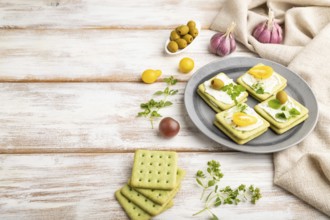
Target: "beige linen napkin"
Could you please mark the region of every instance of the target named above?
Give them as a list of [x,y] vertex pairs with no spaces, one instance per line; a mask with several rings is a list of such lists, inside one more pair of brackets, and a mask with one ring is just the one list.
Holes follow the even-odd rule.
[[[274,165],[275,171],[274,182],[326,214],[330,217],[330,22],[330,0],[324,0],[253,0],[227,0],[223,5],[219,13],[212,24],[211,29],[224,32],[232,21],[236,22],[235,38],[261,57],[275,61],[287,66],[306,80],[316,95],[319,109],[319,119],[315,129],[305,140],[296,146],[274,154]],[[259,43],[251,34],[254,27],[260,22],[264,21],[267,17],[268,7],[275,12],[276,20],[284,26],[284,43],[280,45]]]

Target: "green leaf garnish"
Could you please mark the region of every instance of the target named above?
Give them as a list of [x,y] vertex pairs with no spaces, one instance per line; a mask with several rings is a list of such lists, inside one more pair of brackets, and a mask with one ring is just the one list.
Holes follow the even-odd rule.
[[232,83],[231,84],[225,85],[221,90],[227,93],[235,103],[236,104],[239,102],[235,99],[243,92],[247,90],[242,86],[240,85],[236,85]]
[[300,112],[295,108],[293,108],[289,109],[288,107],[284,106],[281,108],[282,112],[276,114],[275,116],[277,119],[286,120],[287,120],[298,115],[300,115]]
[[241,112],[245,113],[246,110],[248,106],[247,105],[243,103],[239,103],[239,105],[238,103],[236,107],[239,112]]
[[[197,171],[196,176],[196,181],[203,189],[201,200],[203,200],[205,205],[203,209],[192,215],[194,216],[198,215],[206,211],[211,214],[211,219],[219,219],[212,211],[212,207],[218,207],[224,204],[233,204],[237,205],[241,202],[249,200],[254,205],[262,196],[259,188],[255,188],[252,184],[247,189],[247,185],[242,184],[235,188],[228,186],[220,189],[217,183],[223,178],[223,174],[220,169],[220,163],[216,161],[212,160],[207,163],[208,166],[206,170],[208,175],[206,176],[204,172],[200,170]],[[211,192],[204,198],[204,194],[207,190]]]
[[163,93],[163,91],[158,91],[153,94],[155,95],[162,95]]
[[292,108],[292,110],[291,108],[289,112],[291,116],[301,115],[300,114],[300,113],[296,108]]
[[138,112],[137,117],[144,117],[148,118],[151,124],[152,128],[153,128],[153,122],[155,118],[159,118],[162,117],[160,113],[158,111],[163,108],[166,107],[171,106],[173,103],[169,101],[166,101],[167,97],[170,96],[174,95],[178,93],[178,90],[174,90],[169,87],[172,86],[176,84],[177,80],[172,76],[168,78],[164,78],[164,82],[168,83],[167,84],[167,87],[162,91],[157,91],[153,94],[158,96],[163,95],[164,97],[162,100],[158,101],[151,99],[148,102],[140,104],[140,108],[144,111]]
[[256,93],[259,94],[264,94],[264,89],[262,88],[260,88],[256,90]]
[[268,106],[274,109],[279,109],[281,106],[282,105],[278,99],[273,99],[269,101],[268,102]]
[[253,83],[252,87],[257,94],[264,94],[265,93],[264,90],[263,83],[259,82],[258,82],[254,84]]
[[278,119],[286,120],[287,118],[285,113],[283,112],[279,113],[278,113],[274,116]]

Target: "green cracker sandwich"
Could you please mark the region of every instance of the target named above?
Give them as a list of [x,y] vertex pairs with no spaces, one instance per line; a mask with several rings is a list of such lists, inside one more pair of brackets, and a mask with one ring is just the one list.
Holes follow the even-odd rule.
[[166,151],[157,151],[141,150],[137,150],[135,153],[131,179],[130,184],[133,188],[157,189],[164,190],[171,190],[176,187],[177,161],[177,156],[176,152]]
[[217,127],[229,137],[234,141],[239,144],[244,144],[266,132],[270,124],[264,119],[260,116],[250,107],[246,103],[242,103],[225,111],[221,112],[217,114],[214,121],[214,125]]
[[[121,194],[120,190],[117,190],[115,194],[116,198],[121,206],[124,210],[128,216],[131,220],[147,220],[151,219],[151,215],[150,215],[131,201]],[[170,201],[169,202],[164,208],[162,211],[164,211],[172,207],[174,202]]]
[[177,176],[175,189],[171,190],[162,190],[148,189],[134,188],[134,190],[140,193],[149,199],[156,203],[160,205],[167,203],[174,197],[176,193],[179,189],[179,186],[182,180],[185,175],[185,171],[181,169],[178,168],[177,171]]
[[287,80],[279,74],[274,71],[271,67],[261,63],[256,65],[250,69],[245,73],[237,79],[238,84],[242,85],[248,92],[254,98],[259,101],[263,101],[279,91],[283,90],[287,85]]
[[306,120],[308,117],[308,109],[298,102],[291,97],[288,97],[287,103],[282,104],[277,100],[275,95],[268,99],[261,103],[260,103],[254,107],[257,112],[270,123],[270,128],[279,135],[287,131]]
[[[219,73],[219,74],[208,80],[198,86],[197,92],[200,96],[214,111],[219,112],[230,108],[235,105],[235,101],[232,96],[229,95],[227,91],[231,90],[239,93],[239,95],[235,98],[238,103],[245,102],[247,99],[248,94],[245,89],[238,85],[224,73]],[[217,86],[214,82],[214,80],[221,80],[221,86]]]

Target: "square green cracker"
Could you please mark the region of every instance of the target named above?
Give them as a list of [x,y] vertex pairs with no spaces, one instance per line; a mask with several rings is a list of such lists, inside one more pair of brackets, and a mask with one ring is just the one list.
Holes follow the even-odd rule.
[[176,152],[166,151],[158,151],[140,150],[136,150],[134,158],[134,163],[132,171],[132,175],[130,185],[135,188],[157,189],[166,190],[171,190],[175,188],[176,184],[177,162],[177,156]]
[[[200,96],[214,111],[219,112],[230,108],[234,106],[235,104],[236,103],[231,104],[227,104],[223,102],[220,100],[215,99],[213,96],[207,93],[205,87],[204,83],[203,83],[198,86],[197,92]],[[243,96],[241,96],[238,100],[237,99],[238,103],[244,102],[247,100],[248,94],[247,92],[243,92]],[[210,79],[211,80],[215,78],[217,78],[217,76],[225,76],[226,78],[230,78],[224,73],[219,73],[219,74]],[[234,82],[232,83],[236,85],[236,83]]]
[[149,199],[133,189],[133,188],[126,184],[124,187],[122,187],[120,191],[122,195],[145,211],[146,212],[152,216],[158,215],[160,213],[164,210],[167,205],[167,203],[162,205],[155,203]]
[[[254,89],[249,86],[251,85],[246,84],[242,78],[245,74],[250,74],[247,72],[245,73],[237,79],[237,83],[241,85],[246,88],[246,89],[250,95],[260,102],[265,100],[274,94],[275,94],[279,91],[283,90],[287,85],[287,80],[279,74],[274,71],[273,74],[276,75],[279,80],[280,84],[275,87],[273,92],[271,93],[273,94],[268,93],[262,94],[258,94]],[[254,66],[262,66],[265,64],[260,63]]]
[[162,205],[166,203],[173,198],[179,189],[179,186],[181,182],[185,175],[185,171],[181,169],[178,168],[177,172],[176,187],[175,189],[171,190],[160,190],[148,189],[134,188],[134,190],[140,193],[149,199],[158,204]]
[[116,198],[121,206],[124,210],[131,220],[149,220],[151,217],[148,213],[141,209],[125,197],[121,194],[120,190],[117,190],[115,194]]
[[[151,215],[150,215],[131,201],[121,194],[120,190],[117,190],[115,194],[116,198],[121,206],[129,217],[130,219],[135,220],[147,220],[151,218]],[[174,203],[172,202],[174,201],[169,201],[166,205],[163,211],[164,211],[172,207]]]

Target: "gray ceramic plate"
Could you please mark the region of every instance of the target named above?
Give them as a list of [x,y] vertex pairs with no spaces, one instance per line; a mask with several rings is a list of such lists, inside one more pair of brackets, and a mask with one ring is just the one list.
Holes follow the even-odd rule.
[[[255,153],[267,153],[276,152],[287,148],[297,144],[302,141],[305,137],[309,135],[314,128],[318,118],[318,108],[316,99],[311,89],[303,79],[299,76],[285,67],[277,63],[265,59],[248,57],[237,57],[225,59],[208,64],[196,71],[187,84],[185,90],[184,98],[185,106],[189,116],[193,122],[199,129],[203,133],[211,139],[219,143],[220,145],[240,151]],[[236,79],[250,68],[258,63],[262,63],[270,66],[278,73],[287,79],[288,84],[285,90],[289,95],[298,101],[309,109],[309,117],[306,121],[283,134],[279,135],[275,134],[272,130],[268,129],[268,131],[262,135],[243,145],[239,145],[234,142],[212,124],[216,113],[198,96],[197,91],[197,86],[220,72],[224,72],[231,78]],[[253,108],[258,102],[249,95],[247,104]]]

